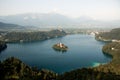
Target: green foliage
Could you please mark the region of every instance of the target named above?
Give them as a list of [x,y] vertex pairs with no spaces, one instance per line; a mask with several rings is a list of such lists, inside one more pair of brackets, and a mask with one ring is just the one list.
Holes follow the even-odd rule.
[[118,75],[120,75],[120,68],[119,70],[120,64],[120,43],[118,42],[112,42],[114,43],[109,43],[104,46],[103,47],[102,52],[103,50],[104,54],[111,55],[113,59],[112,60],[109,64],[103,65],[98,67],[101,71],[103,68],[104,72],[109,72],[109,71]]
[[65,74],[60,75],[57,79],[58,80],[120,80],[120,76],[116,75],[112,73],[107,72],[109,73],[105,73],[101,71],[99,72],[100,71],[95,71],[92,69],[82,68],[84,69],[79,69],[64,73]]
[[115,28],[117,29],[113,29],[109,32],[104,32],[97,35],[96,34],[96,39],[100,40],[99,37],[101,37],[103,39],[112,40],[113,39],[120,40],[120,28]]
[[[108,64],[106,68],[106,66],[102,66],[95,68],[87,68],[77,69],[69,72],[65,72],[65,73],[59,75],[49,70],[45,69],[38,70],[36,67],[32,68],[28,66],[18,59],[17,59],[13,57],[12,57],[10,58],[9,58],[2,62],[0,62],[0,80],[120,80],[120,75],[118,75],[110,71],[112,68],[115,69],[111,66],[109,65]],[[109,68],[109,71],[106,70]]]
[[[102,71],[106,73],[109,72],[117,74],[115,75],[120,75],[120,68],[119,70],[120,66],[120,42],[111,42],[113,43],[109,43],[103,46],[102,50],[105,55],[107,54],[108,55],[113,57],[111,58],[113,58],[111,62],[105,65],[101,65],[101,66],[95,68],[95,70],[100,71]],[[96,39],[99,40],[104,41],[108,40],[109,41],[116,40],[120,40],[120,28],[115,28],[117,29],[114,29],[109,32],[99,33],[101,34],[96,35]],[[100,37],[102,38],[99,38]]]
[[54,30],[50,31],[44,31],[30,32],[11,32],[5,33],[7,34],[2,36],[2,38],[5,40],[3,41],[10,42],[20,42],[33,41],[45,40],[51,38],[58,37],[66,35],[67,34],[63,31],[57,30]]
[[51,71],[44,69],[41,70],[33,69],[25,64],[21,61],[20,60],[13,57],[12,57],[10,58],[9,58],[4,61],[0,63],[0,80],[52,80],[56,79],[57,75],[57,74]]

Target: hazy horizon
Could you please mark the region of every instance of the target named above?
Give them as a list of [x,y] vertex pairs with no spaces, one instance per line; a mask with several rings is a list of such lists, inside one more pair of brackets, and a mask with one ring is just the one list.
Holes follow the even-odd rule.
[[0,0],[0,16],[14,15],[18,14],[31,13],[47,13],[47,14],[51,13],[55,13],[60,14],[73,18],[78,18],[82,16],[86,16],[91,18],[95,20],[106,20],[104,21],[120,20],[120,15],[119,17],[120,11],[120,1],[118,0],[96,0],[98,1],[94,0],[58,0],[60,1],[56,0],[57,1],[53,0],[43,0],[45,1],[39,0]]

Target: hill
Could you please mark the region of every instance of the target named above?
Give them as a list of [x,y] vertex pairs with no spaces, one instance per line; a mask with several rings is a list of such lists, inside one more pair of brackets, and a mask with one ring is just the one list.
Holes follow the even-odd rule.
[[0,29],[8,29],[6,30],[11,29],[21,29],[25,27],[23,26],[22,26],[15,24],[6,23],[0,22]]
[[0,41],[1,40],[7,42],[22,42],[35,41],[44,40],[57,37],[65,36],[66,34],[67,33],[63,30],[52,30],[50,31],[36,31],[28,32],[30,31],[20,32],[13,31],[11,32],[7,32],[3,34],[1,33]]
[[117,75],[120,75],[120,69],[119,71],[120,64],[119,60],[120,62],[120,43],[118,42],[113,42],[111,43],[107,43],[107,44],[103,46],[102,50],[105,55],[112,57],[112,60],[108,63],[104,65],[101,65],[95,68],[95,70],[102,71],[106,73],[111,72],[109,73],[113,73]]
[[1,62],[0,63],[0,79],[3,80],[120,80],[120,76],[110,72],[104,73],[106,72],[99,71],[93,70],[95,69],[85,68],[79,69],[68,72],[66,72],[62,74],[58,74],[54,72],[49,70],[43,69],[38,70],[36,67],[31,67],[27,65],[20,60],[16,58],[12,57],[9,58]]
[[0,62],[0,80],[55,80],[57,76],[57,74],[51,71],[44,69],[38,70],[38,69],[34,67],[35,68],[30,67],[24,63],[20,60],[16,58],[12,57],[11,57],[7,59],[2,62]]
[[109,32],[107,32],[99,33],[97,36],[96,34],[96,38],[97,40],[108,41],[120,40],[120,28],[115,28],[117,29],[113,29]]
[[77,69],[69,72],[65,72],[65,73],[59,76],[58,76],[57,80],[119,80],[120,78],[120,76],[117,75],[113,73],[108,72],[106,73],[101,71],[103,70],[99,71],[96,71],[93,69],[88,68],[90,69],[87,68],[83,68],[81,69]]

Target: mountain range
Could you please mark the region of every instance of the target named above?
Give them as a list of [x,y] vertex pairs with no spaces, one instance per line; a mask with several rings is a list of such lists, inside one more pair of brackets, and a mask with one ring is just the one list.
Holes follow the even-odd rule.
[[90,17],[86,16],[82,16],[78,18],[71,18],[64,15],[63,15],[56,13],[29,13],[27,14],[22,14],[14,15],[4,16],[0,16],[0,22],[10,23],[26,26],[33,26],[41,28],[48,28],[61,26],[67,28],[76,27],[74,28],[83,27],[118,27],[120,26],[120,22],[119,24],[120,21],[102,21],[95,20]]

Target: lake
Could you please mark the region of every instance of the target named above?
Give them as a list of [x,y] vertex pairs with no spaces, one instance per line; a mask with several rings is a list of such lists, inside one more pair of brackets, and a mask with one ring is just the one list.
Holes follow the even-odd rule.
[[[68,71],[79,68],[88,67],[92,67],[96,66],[100,64],[109,62],[111,59],[111,58],[107,56],[102,53],[102,46],[106,43],[102,42],[96,41],[93,36],[89,35],[81,34],[75,34],[73,35],[68,35],[63,37],[55,38],[47,40],[34,42],[20,43],[8,43],[7,46],[8,46],[7,49],[0,53],[0,60],[4,60],[9,57],[13,56],[18,58],[28,65],[33,66],[35,66],[39,68],[39,69],[43,68],[52,70],[58,73],[62,73],[66,71]],[[67,52],[63,52],[55,51],[52,47],[55,43],[59,43],[57,42],[61,42],[68,46],[68,48],[69,48]]]

